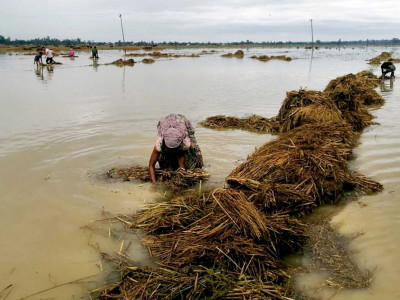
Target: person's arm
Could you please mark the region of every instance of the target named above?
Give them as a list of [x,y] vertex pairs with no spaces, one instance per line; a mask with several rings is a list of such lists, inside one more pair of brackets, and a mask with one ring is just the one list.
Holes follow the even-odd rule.
[[155,165],[156,163],[159,159],[160,151],[159,153],[155,147],[154,146],[149,162],[149,168],[150,176],[153,184],[154,183],[156,182],[155,168]]
[[185,169],[185,157],[183,152],[182,155],[183,156],[178,156],[178,162],[179,168]]

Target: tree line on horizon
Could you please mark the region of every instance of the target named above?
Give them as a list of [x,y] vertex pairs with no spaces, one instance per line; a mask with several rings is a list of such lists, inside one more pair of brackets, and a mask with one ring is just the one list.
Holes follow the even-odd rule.
[[[196,46],[216,45],[214,46],[229,45],[296,45],[310,45],[311,42],[274,41],[254,42],[249,40],[234,42],[182,42],[172,41],[154,42],[152,41],[148,42],[144,41],[134,42],[133,41],[124,43],[119,40],[118,42],[98,42],[87,40],[81,40],[80,38],[72,39],[62,39],[50,38],[49,36],[42,38],[37,38],[28,40],[12,39],[9,37],[6,38],[0,34],[0,45],[8,45],[12,46],[27,45],[42,46],[40,45],[65,46],[92,45],[123,46],[152,46],[156,45],[165,46],[185,46],[189,45]],[[400,45],[400,39],[396,38],[391,39],[369,40],[357,40],[343,41],[340,39],[337,41],[322,41],[318,40],[313,44],[320,45]]]

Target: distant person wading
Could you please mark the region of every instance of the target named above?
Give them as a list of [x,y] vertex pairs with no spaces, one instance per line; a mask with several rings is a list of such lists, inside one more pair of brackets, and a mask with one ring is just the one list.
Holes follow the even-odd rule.
[[45,49],[46,60],[46,64],[54,63],[53,56],[53,50],[48,48]]
[[163,118],[159,121],[157,126],[158,134],[149,162],[149,167],[151,179],[154,184],[156,182],[155,169],[156,162],[158,162],[161,169],[175,170],[179,168],[186,169],[203,168],[203,161],[201,152],[194,135],[194,130],[190,122],[183,115],[177,114],[172,114]]
[[94,47],[93,45],[92,50],[92,58],[99,58],[98,55],[98,51],[95,45]]
[[43,64],[42,57],[42,52],[38,52],[40,53],[34,57],[34,65],[35,63],[38,67],[39,66]]
[[394,78],[394,72],[396,69],[396,68],[392,62],[392,59],[389,59],[389,60],[383,63],[382,63],[381,67],[382,75],[382,79],[384,79],[386,74],[388,73],[392,73],[391,74],[390,78]]

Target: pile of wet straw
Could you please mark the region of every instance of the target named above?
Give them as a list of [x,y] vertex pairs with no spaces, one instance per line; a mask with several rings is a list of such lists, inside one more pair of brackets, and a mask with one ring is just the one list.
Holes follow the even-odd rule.
[[[257,296],[270,297],[283,299],[284,290],[277,283],[288,276],[279,267],[279,256],[295,249],[302,239],[302,229],[298,221],[282,211],[267,216],[248,200],[244,192],[236,189],[217,188],[201,194],[193,193],[174,197],[170,202],[153,204],[133,217],[132,228],[140,229],[146,234],[142,242],[148,248],[149,254],[163,267],[160,269],[138,268],[133,269],[128,266],[122,271],[122,283],[101,291],[104,299],[126,295],[126,299],[142,298],[147,299],[191,299],[207,297],[211,299],[246,299]],[[151,281],[151,285],[145,284]]]
[[277,60],[290,61],[293,59],[290,57],[288,57],[284,55],[274,56],[270,56],[264,55],[258,56],[255,55],[250,57],[250,58],[255,59],[266,62],[272,60]]
[[232,54],[233,53],[222,54],[221,57],[225,57],[230,58],[234,57],[237,58],[243,58],[244,56],[244,52],[241,50],[237,50],[236,52]]
[[[346,191],[356,190],[360,193],[370,193],[380,191],[383,187],[376,182],[350,170],[347,164],[359,130],[370,124],[369,114],[360,96],[351,89],[359,90],[357,84],[348,83],[356,76],[350,74],[331,81],[325,92],[307,91],[289,92],[275,120],[280,124],[278,138],[267,143],[250,155],[246,161],[233,170],[227,178],[230,188],[218,188],[199,193],[192,192],[173,196],[170,201],[152,204],[132,217],[133,221],[128,226],[133,229],[139,229],[145,234],[142,242],[153,259],[159,264],[161,268],[133,267],[127,263],[121,270],[121,281],[99,290],[101,299],[268,299],[288,299],[283,283],[289,278],[279,262],[282,255],[295,251],[302,245],[304,238],[304,225],[299,222],[299,217],[309,214],[320,204],[336,202]],[[354,108],[351,118],[345,113]]]
[[392,57],[392,53],[388,52],[382,52],[381,54],[369,60],[369,64],[379,64],[383,61],[390,59]]
[[236,129],[242,129],[250,131],[258,132],[263,133],[277,132],[279,128],[279,124],[275,118],[266,118],[261,116],[255,115],[250,116],[246,118],[229,117],[221,115],[210,117],[204,121],[200,123],[202,126],[214,129],[221,129],[225,128]]
[[359,174],[354,173],[349,170],[347,162],[354,144],[355,133],[351,130],[351,126],[345,123],[328,122],[320,125],[314,124],[306,124],[278,136],[278,138],[264,145],[248,157],[247,161],[235,168],[227,178],[228,182],[235,186],[246,188],[253,191],[252,200],[267,210],[288,209],[291,213],[300,215],[310,212],[315,206],[336,201],[344,191],[355,189],[364,192],[373,192],[381,190],[381,185]]
[[[158,181],[163,182],[166,187],[174,191],[189,187],[194,185],[208,178],[209,174],[200,168],[196,168],[189,170],[182,170],[184,169],[173,170],[155,169],[156,176]],[[107,172],[107,178],[119,178],[124,181],[128,181],[139,180],[146,182],[151,181],[151,179],[148,167],[134,166],[136,167],[122,168],[113,168]]]
[[111,64],[116,65],[121,67],[122,66],[133,66],[135,63],[136,62],[132,59],[122,60],[124,59],[119,59],[110,63]]

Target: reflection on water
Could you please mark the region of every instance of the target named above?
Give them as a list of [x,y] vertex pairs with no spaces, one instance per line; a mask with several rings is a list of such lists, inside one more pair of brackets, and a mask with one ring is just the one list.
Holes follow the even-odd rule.
[[93,59],[93,65],[92,63],[93,68],[95,71],[96,73],[99,65],[98,62],[98,60],[94,59]]
[[[121,68],[103,65],[119,58],[122,53],[115,51],[102,51],[101,63],[88,59],[89,53],[81,51],[76,59],[58,57],[62,65],[33,69],[31,58],[15,55],[0,55],[0,65],[4,74],[0,84],[2,92],[0,116],[0,188],[2,192],[0,206],[3,213],[0,219],[0,290],[12,283],[14,287],[7,300],[16,299],[61,284],[96,274],[102,274],[103,263],[98,249],[92,246],[98,244],[102,251],[118,250],[124,235],[108,233],[112,225],[108,224],[91,234],[84,230],[91,220],[101,219],[105,213],[132,213],[146,203],[159,200],[161,195],[151,191],[148,184],[108,182],[99,179],[98,175],[115,166],[147,165],[156,134],[156,124],[161,117],[170,113],[182,113],[196,124],[209,116],[219,114],[244,116],[255,113],[270,117],[276,115],[287,91],[301,88],[323,90],[330,80],[342,75],[368,69],[378,74],[380,70],[364,62],[387,49],[369,48],[363,52],[358,49],[319,49],[310,54],[308,50],[291,48],[283,49],[248,48],[244,59],[221,59],[220,55],[233,49],[218,49],[216,54],[197,58],[161,59],[152,65],[138,64],[133,68]],[[400,273],[400,238],[392,233],[399,223],[400,207],[396,201],[400,177],[400,115],[399,92],[394,81],[385,80],[380,89],[387,101],[385,106],[373,112],[380,124],[367,129],[362,135],[360,147],[355,150],[354,168],[386,185],[383,194],[361,198],[368,206],[350,205],[334,219],[335,226],[343,232],[364,232],[351,245],[357,251],[357,260],[366,267],[378,269],[371,289],[374,295],[388,296],[400,294],[396,282]],[[208,186],[222,185],[227,174],[257,148],[274,137],[239,131],[214,131],[197,126],[196,136],[201,146],[207,171],[211,174]],[[31,298],[36,299],[53,297],[57,299],[88,298],[86,292],[93,284],[69,284]],[[247,58],[252,55],[282,55],[294,58],[291,62],[273,61],[263,63]],[[136,240],[133,256],[136,262],[148,263],[148,258]],[[350,294],[355,299],[362,299],[364,291],[343,291],[334,297]],[[199,49],[171,50],[166,52],[199,53]],[[392,48],[395,57],[399,57],[399,48]]]
[[393,84],[395,79],[391,78],[388,80],[381,80],[380,85],[380,91],[383,93],[389,92],[393,90]]
[[312,65],[314,53],[314,48],[311,49],[310,60],[308,72],[307,82],[310,82],[311,79]]
[[43,68],[39,66],[35,69],[35,73],[40,80],[44,80],[43,72]]
[[46,84],[47,83],[52,80],[54,71],[54,67],[52,66],[38,66],[37,68],[36,66],[35,73],[36,75],[39,80]]

